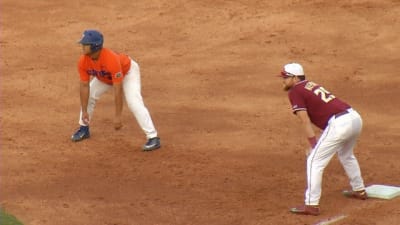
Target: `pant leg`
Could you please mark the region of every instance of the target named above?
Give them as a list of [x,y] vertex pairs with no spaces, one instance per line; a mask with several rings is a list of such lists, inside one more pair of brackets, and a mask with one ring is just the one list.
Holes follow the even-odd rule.
[[[96,102],[101,96],[103,94],[113,86],[104,83],[100,81],[96,78],[93,78],[90,83],[90,89],[88,102],[87,111],[89,115],[89,118],[90,122],[94,111],[94,110]],[[80,112],[79,123],[80,125],[85,126],[86,126],[84,122],[82,120],[82,109]]]
[[338,156],[341,163],[346,173],[349,178],[351,187],[355,191],[357,191],[365,189],[364,182],[362,178],[359,164],[354,154],[353,150],[359,136],[361,132],[362,126],[362,120],[360,116],[357,112],[353,111],[354,112],[350,112],[351,121],[352,122],[348,124],[349,128],[349,132],[346,137],[347,140],[342,149],[338,150]]
[[322,179],[323,172],[335,153],[337,152],[340,160],[348,175],[352,186],[354,190],[361,190],[364,186],[357,160],[355,158],[353,152],[353,148],[360,133],[361,132],[362,122],[361,118],[357,112],[351,109],[350,109],[348,114],[346,114],[338,118],[331,118],[328,123],[327,127],[322,134],[320,139],[307,160],[307,181],[308,187],[305,196],[305,203],[309,205],[318,205],[320,200]]
[[324,170],[336,152],[337,148],[339,148],[340,143],[341,142],[335,139],[335,127],[329,125],[322,134],[315,148],[311,152],[307,159],[307,189],[305,193],[305,205],[319,205],[322,189],[322,182],[323,174]]
[[124,78],[123,83],[123,87],[126,101],[128,107],[133,114],[136,120],[148,139],[150,138],[157,137],[157,132],[155,128],[149,112],[147,108],[145,107],[141,93],[141,85],[140,70],[139,66],[136,62],[132,60],[131,63],[131,67],[128,73]]

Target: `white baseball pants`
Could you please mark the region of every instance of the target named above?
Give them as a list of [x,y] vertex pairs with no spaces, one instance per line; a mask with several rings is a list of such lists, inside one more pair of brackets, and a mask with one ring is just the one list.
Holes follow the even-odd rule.
[[348,113],[336,118],[334,116],[329,120],[328,125],[323,132],[317,144],[311,152],[307,159],[307,189],[305,193],[305,205],[319,205],[319,201],[321,196],[321,189],[323,173],[324,170],[336,152],[340,161],[350,181],[351,188],[355,191],[362,190],[365,188],[363,180],[361,176],[360,168],[357,160],[353,153],[353,149],[360,134],[362,129],[362,120],[360,115],[353,109],[348,109]]
[[[148,140],[149,139],[157,136],[157,132],[152,121],[150,114],[148,110],[145,106],[141,94],[141,85],[140,70],[139,66],[135,61],[131,60],[131,67],[122,82],[125,97],[128,107],[135,117],[139,125],[144,132]],[[90,121],[91,121],[96,102],[105,92],[109,90],[113,86],[100,81],[96,78],[93,78],[90,83],[90,91],[88,105],[87,109],[89,116]],[[82,118],[82,110],[80,114],[79,124],[84,125]]]

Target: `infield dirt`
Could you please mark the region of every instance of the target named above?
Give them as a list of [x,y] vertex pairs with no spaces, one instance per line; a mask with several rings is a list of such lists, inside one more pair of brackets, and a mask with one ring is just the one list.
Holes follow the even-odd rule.
[[[399,185],[400,113],[399,92],[400,78],[399,56],[400,4],[398,0],[345,0],[334,1],[312,0],[230,1],[212,0],[92,1],[2,0],[0,4],[1,128],[0,198],[2,207],[28,225],[278,225],[314,224],[326,218],[343,214],[349,216],[335,224],[380,225],[395,225],[400,219],[400,199],[358,201],[344,198],[340,191],[349,188],[348,180],[337,158],[333,159],[324,174],[320,217],[291,215],[288,208],[302,203],[305,186],[305,150],[307,143],[297,119],[291,113],[286,93],[282,89],[282,81],[276,77],[284,64],[294,61],[302,63],[309,79],[322,84],[337,96],[349,103],[363,116],[364,128],[355,151],[358,158],[366,185],[376,184]],[[145,139],[132,114],[124,107],[123,116],[124,128],[118,132],[113,129],[114,102],[111,91],[97,103],[91,129],[91,138],[79,143],[70,142],[70,137],[77,127],[79,108],[79,83],[76,65],[82,49],[76,43],[87,28],[100,29],[105,36],[105,47],[129,54],[140,64],[142,75],[142,94],[162,140],[162,150],[146,153],[139,151]]]

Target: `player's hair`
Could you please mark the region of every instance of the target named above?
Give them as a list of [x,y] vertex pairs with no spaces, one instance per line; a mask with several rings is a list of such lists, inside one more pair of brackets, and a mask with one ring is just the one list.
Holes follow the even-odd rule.
[[303,76],[297,76],[297,78],[301,81],[305,80],[305,75],[301,75]]

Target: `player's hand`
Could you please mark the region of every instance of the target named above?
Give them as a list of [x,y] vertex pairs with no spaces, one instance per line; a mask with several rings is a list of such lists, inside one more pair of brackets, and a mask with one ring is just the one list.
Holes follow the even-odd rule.
[[85,125],[89,125],[90,121],[89,118],[89,114],[87,112],[83,112],[82,115],[82,120]]
[[121,117],[117,116],[114,118],[114,126],[115,130],[120,130],[122,127]]

